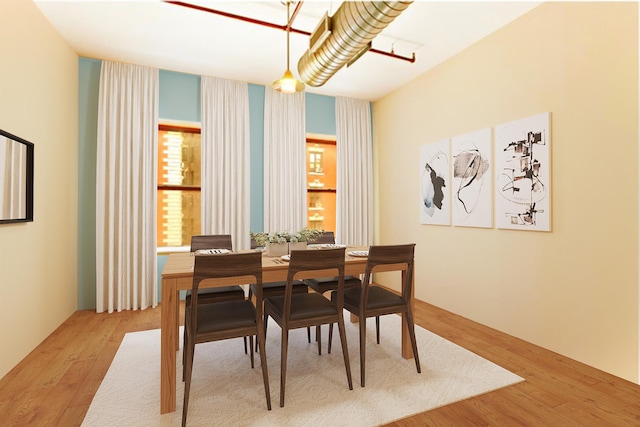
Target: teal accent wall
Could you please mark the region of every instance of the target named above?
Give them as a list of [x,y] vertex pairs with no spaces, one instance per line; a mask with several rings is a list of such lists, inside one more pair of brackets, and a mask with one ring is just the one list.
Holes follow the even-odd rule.
[[[78,310],[95,309],[96,305],[95,276],[95,223],[96,219],[95,206],[96,157],[98,101],[101,60],[79,58],[79,196],[78,279]],[[252,231],[262,231],[264,226],[264,190],[263,186],[264,132],[264,110],[265,86],[249,84],[250,134],[250,165],[251,169],[250,186],[250,227]],[[159,70],[159,119],[196,122],[201,122],[201,113],[200,76],[163,70]],[[305,97],[306,101],[306,129],[308,133],[335,135],[335,98],[307,93]],[[167,259],[167,255],[160,255],[157,262],[158,288],[158,300],[161,295],[161,273]]]
[[159,73],[159,118],[168,120],[198,122],[201,122],[201,77],[196,75],[160,70]]
[[264,227],[264,188],[263,184],[264,166],[264,109],[265,87],[253,84],[248,84],[249,96],[250,120],[250,227],[250,231],[263,231]]
[[306,124],[306,132],[309,133],[329,135],[336,135],[336,130],[335,97],[308,93],[305,94]]
[[96,171],[97,125],[101,61],[92,59],[79,58],[78,122],[78,173],[79,177],[78,188],[78,288],[77,296],[79,310],[96,308],[96,271],[95,267],[96,245],[96,215],[95,211],[96,197]]

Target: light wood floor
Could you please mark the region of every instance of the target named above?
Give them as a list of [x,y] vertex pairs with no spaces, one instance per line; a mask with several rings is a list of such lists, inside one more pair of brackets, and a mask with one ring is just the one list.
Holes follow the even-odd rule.
[[[640,426],[640,386],[613,376],[424,303],[416,302],[416,318],[419,325],[525,378],[525,382],[404,419],[388,425],[389,427],[440,426]],[[0,381],[0,426],[75,426],[80,425],[125,333],[160,327],[160,308],[141,311],[130,311],[112,314],[97,314],[91,311],[78,311]],[[428,354],[421,355],[423,371],[428,370]]]

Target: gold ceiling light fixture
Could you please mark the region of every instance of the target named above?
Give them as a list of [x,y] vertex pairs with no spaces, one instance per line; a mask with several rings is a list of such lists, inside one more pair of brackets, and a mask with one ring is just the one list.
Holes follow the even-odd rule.
[[287,11],[287,23],[286,27],[287,49],[286,53],[287,55],[287,65],[286,70],[281,78],[273,82],[271,86],[275,90],[283,93],[290,94],[303,91],[305,87],[304,83],[295,79],[290,69],[290,29],[291,25],[290,10],[290,1],[286,1]]

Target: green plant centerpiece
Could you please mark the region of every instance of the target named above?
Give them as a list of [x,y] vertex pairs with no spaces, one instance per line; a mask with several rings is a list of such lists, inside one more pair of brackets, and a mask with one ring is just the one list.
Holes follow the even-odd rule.
[[278,256],[287,254],[292,250],[306,249],[306,244],[316,241],[322,234],[324,230],[310,229],[305,227],[300,231],[293,233],[287,231],[266,233],[267,232],[250,232],[251,238],[255,241],[258,246],[264,246],[268,256]]

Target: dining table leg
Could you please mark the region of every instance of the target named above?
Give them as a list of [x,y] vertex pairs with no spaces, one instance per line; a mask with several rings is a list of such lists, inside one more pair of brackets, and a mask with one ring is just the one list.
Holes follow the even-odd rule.
[[160,395],[161,413],[162,414],[176,411],[176,353],[178,342],[178,333],[177,286],[176,279],[168,279],[162,278],[161,324],[161,364],[160,368],[161,374],[161,391]]

